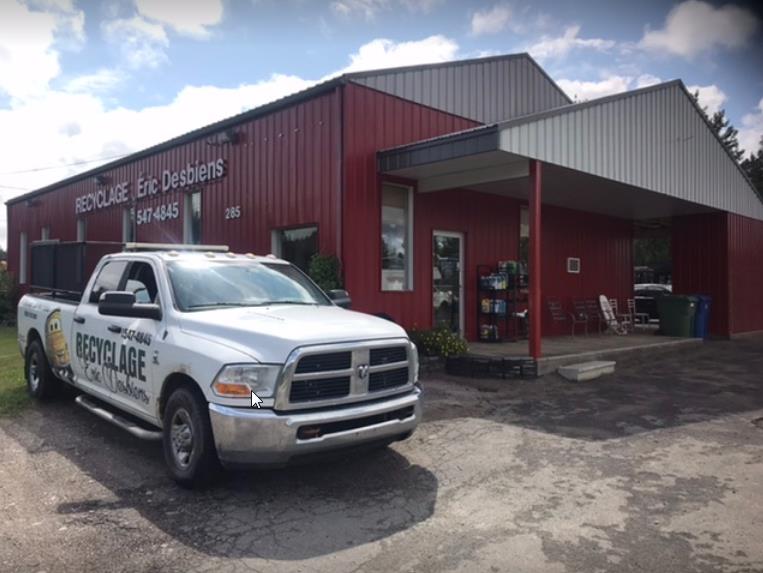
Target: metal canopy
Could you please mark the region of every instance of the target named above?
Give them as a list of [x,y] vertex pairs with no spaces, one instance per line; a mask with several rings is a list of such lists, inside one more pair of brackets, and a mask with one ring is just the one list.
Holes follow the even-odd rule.
[[544,161],[544,203],[632,219],[646,219],[721,210],[763,220],[763,204],[747,178],[719,141],[681,82],[676,81],[570,106],[383,151],[378,154],[379,172],[416,180],[419,191],[427,192],[450,188],[461,188],[526,199],[528,195],[528,159]]

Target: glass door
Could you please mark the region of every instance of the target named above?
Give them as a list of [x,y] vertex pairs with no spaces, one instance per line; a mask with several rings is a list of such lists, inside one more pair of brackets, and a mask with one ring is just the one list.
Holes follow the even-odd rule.
[[435,327],[445,327],[454,332],[463,333],[463,247],[464,241],[463,234],[451,232],[435,231],[433,235],[433,321]]

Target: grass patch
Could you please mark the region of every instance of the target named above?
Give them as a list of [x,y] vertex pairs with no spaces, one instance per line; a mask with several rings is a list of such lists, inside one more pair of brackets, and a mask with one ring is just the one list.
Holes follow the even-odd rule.
[[23,360],[19,352],[15,327],[0,327],[0,416],[6,416],[18,413],[28,404],[29,400],[25,385]]

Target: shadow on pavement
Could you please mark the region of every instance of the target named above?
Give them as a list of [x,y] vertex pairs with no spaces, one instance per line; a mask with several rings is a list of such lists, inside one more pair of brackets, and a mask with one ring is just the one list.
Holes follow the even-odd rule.
[[714,419],[720,416],[763,408],[763,338],[758,337],[729,341],[709,342],[697,348],[672,355],[660,355],[656,360],[618,361],[616,373],[591,382],[571,383],[554,374],[535,380],[472,380],[450,377],[423,383],[428,407],[425,412],[425,421],[474,416],[577,439],[604,440]]
[[113,510],[131,508],[177,541],[207,555],[232,558],[256,557],[279,560],[294,560],[329,554],[349,547],[379,540],[404,530],[430,517],[434,511],[438,487],[437,478],[425,468],[411,463],[392,448],[361,452],[325,463],[261,472],[233,472],[223,475],[220,482],[205,491],[187,491],[178,487],[165,476],[161,448],[158,444],[142,442],[95,418],[67,400],[40,407],[4,426],[4,431],[18,442],[31,454],[53,451],[63,456],[111,492],[101,498],[86,497],[58,504],[57,512],[83,524],[114,528]]

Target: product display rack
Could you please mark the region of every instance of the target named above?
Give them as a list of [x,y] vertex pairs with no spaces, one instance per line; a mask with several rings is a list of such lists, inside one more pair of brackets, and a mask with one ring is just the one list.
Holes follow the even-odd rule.
[[522,292],[527,290],[527,275],[521,271],[520,265],[512,261],[508,261],[497,266],[485,265],[477,265],[477,327],[478,339],[482,342],[512,342],[526,336],[526,328],[522,329],[522,319],[519,314],[523,301]]

